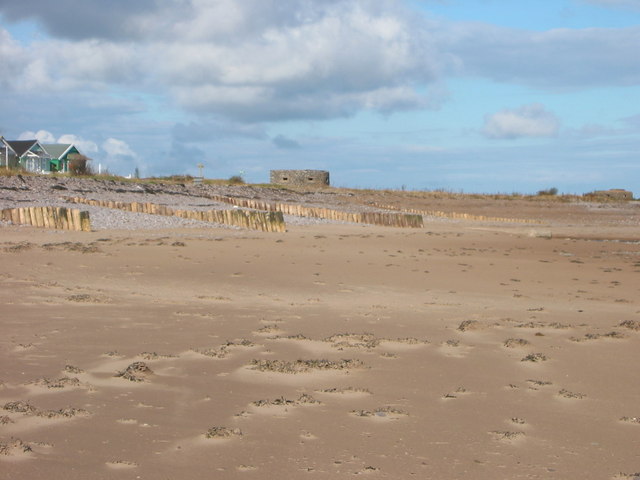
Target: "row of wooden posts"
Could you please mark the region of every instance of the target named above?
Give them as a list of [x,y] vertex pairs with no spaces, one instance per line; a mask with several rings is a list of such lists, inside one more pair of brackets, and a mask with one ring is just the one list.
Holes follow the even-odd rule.
[[273,203],[252,199],[214,195],[207,197],[213,200],[230,204],[239,207],[248,208],[273,212],[280,212],[288,215],[313,218],[318,218],[338,221],[396,227],[413,228],[421,228],[424,226],[422,214],[413,214],[385,212],[349,212],[319,207],[308,207],[296,204],[291,204],[275,202]]
[[27,225],[44,228],[80,231],[91,231],[91,226],[89,212],[63,207],[56,207],[44,206],[40,207],[28,207],[5,209],[1,211],[1,219],[17,225]]
[[234,226],[254,230],[269,232],[286,232],[286,227],[282,213],[278,212],[265,212],[236,209],[216,210],[208,210],[204,211],[175,209],[162,205],[146,202],[123,202],[87,199],[80,197],[71,197],[66,200],[73,203],[123,210],[132,212],[168,216],[173,216],[188,219]]
[[[442,218],[457,219],[492,222],[509,223],[515,223],[536,224],[543,223],[538,220],[518,218],[498,217],[487,216],[464,213],[437,211],[428,211],[413,209],[404,209],[401,211],[416,214],[423,216],[429,216]],[[384,205],[376,204],[375,207],[392,210],[398,210],[398,208],[390,205]]]
[[[80,197],[66,198],[69,202],[142,213],[169,216],[235,226],[243,228],[268,232],[283,232],[287,229],[282,215],[286,214],[296,216],[327,219],[337,221],[409,228],[423,228],[423,216],[431,216],[455,219],[518,223],[541,223],[535,220],[498,217],[491,217],[462,213],[435,211],[406,210],[402,213],[388,212],[348,212],[318,207],[307,207],[295,204],[273,203],[252,199],[211,195],[210,199],[253,210],[234,209],[201,211],[173,209],[167,206],[150,203],[109,201],[87,199]],[[23,207],[1,210],[2,220],[18,224],[47,228],[82,231],[91,231],[89,212],[62,207]],[[378,207],[392,209],[396,207],[378,205]]]

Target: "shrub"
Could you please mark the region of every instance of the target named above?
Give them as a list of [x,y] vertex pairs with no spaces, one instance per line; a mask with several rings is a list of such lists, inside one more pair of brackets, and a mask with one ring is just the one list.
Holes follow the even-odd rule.
[[544,195],[550,196],[554,196],[558,194],[558,190],[556,187],[554,187],[544,190],[541,190],[537,192],[537,195],[542,196],[546,196]]
[[245,182],[242,176],[238,175],[232,175],[228,180],[229,183],[233,185],[245,184]]
[[83,155],[77,155],[69,159],[69,172],[73,175],[93,175],[93,169],[89,163],[90,159]]

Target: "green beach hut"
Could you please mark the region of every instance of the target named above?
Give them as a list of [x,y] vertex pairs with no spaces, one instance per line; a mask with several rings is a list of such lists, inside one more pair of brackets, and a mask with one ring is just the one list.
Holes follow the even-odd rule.
[[51,157],[49,171],[54,172],[60,172],[65,173],[69,171],[69,162],[75,157],[81,155],[78,149],[72,144],[44,144],[43,147],[48,152]]

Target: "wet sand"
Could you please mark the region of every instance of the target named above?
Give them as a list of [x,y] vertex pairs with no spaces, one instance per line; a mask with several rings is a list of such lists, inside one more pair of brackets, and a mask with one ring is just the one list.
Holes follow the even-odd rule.
[[593,241],[594,233],[575,225],[550,237],[532,235],[529,228],[440,222],[415,230],[349,225],[293,226],[283,235],[211,229],[144,231],[57,232],[24,227],[3,227],[0,245],[0,303],[2,307],[0,359],[0,479],[48,479],[351,478],[356,474],[376,478],[490,479],[503,478],[580,479],[584,478],[631,479],[640,473],[640,385],[637,368],[640,349],[640,244],[631,242]]

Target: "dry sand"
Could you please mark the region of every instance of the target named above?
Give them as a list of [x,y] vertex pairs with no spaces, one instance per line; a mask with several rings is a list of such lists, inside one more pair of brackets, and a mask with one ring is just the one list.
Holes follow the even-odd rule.
[[439,221],[417,231],[354,225],[292,226],[286,234],[272,234],[211,229],[120,231],[78,233],[9,226],[0,228],[0,304],[2,308],[0,347],[0,479],[331,479],[365,475],[371,478],[488,479],[628,479],[640,477],[640,253],[636,215],[621,236],[627,241],[595,241],[593,237],[615,239],[620,231],[601,222],[597,231],[578,222],[555,225],[553,238],[530,236],[531,227]]

